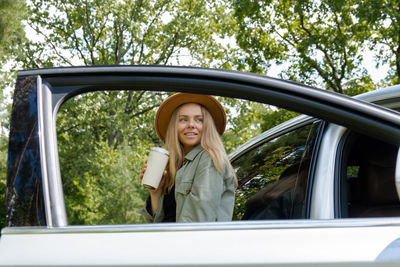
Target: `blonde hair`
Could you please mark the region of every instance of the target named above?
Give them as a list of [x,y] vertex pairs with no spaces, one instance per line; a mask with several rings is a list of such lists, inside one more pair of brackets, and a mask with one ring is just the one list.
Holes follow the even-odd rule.
[[[237,178],[228,158],[219,134],[215,125],[212,117],[208,110],[202,105],[198,104],[201,108],[203,116],[203,131],[200,144],[204,150],[208,152],[217,171],[224,175],[225,169],[225,163],[234,176],[235,189],[237,186]],[[166,134],[165,143],[165,147],[169,152],[170,156],[168,166],[168,174],[164,189],[171,189],[175,183],[175,177],[178,170],[182,165],[184,158],[184,153],[183,146],[179,141],[177,128],[178,120],[178,112],[182,105],[181,105],[172,113]]]

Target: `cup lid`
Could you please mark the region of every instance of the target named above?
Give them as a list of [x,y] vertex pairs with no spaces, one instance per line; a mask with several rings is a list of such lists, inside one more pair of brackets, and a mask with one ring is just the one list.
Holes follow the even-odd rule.
[[160,147],[151,147],[150,150],[159,152],[160,153],[164,154],[169,156],[169,154],[168,150],[165,149]]

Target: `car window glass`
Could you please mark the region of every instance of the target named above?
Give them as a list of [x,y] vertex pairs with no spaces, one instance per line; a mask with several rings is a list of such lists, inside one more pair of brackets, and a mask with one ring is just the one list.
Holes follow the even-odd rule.
[[239,181],[239,185],[236,196],[234,215],[234,220],[257,220],[280,219],[293,219],[304,218],[304,202],[309,169],[314,145],[315,141],[318,123],[310,124],[292,130],[270,140],[264,144],[258,146],[233,161],[233,167],[235,168]]

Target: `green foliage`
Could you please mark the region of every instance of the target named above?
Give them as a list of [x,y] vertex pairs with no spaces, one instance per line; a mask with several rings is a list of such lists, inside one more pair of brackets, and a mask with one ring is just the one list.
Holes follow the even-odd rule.
[[8,147],[9,120],[11,105],[7,100],[8,97],[4,89],[10,86],[14,83],[15,79],[15,72],[6,72],[0,73],[0,137],[0,229],[6,225],[6,205],[5,207],[6,199],[6,181],[7,169]]
[[181,65],[181,60],[189,55],[192,59],[191,64],[208,66],[213,61],[219,59],[223,62],[225,55],[223,46],[218,43],[216,39],[225,37],[232,22],[227,15],[226,9],[222,1],[196,0],[143,0],[139,1],[133,0],[120,1],[106,0],[87,1],[83,0],[50,1],[40,0],[31,0],[30,11],[32,15],[29,19],[29,24],[44,38],[42,42],[33,43],[28,50],[33,52],[35,62],[29,60],[25,61],[26,66],[76,65],[77,63],[86,65],[113,64],[170,64],[174,62]]
[[10,58],[10,56],[18,52],[21,44],[25,41],[25,37],[24,28],[22,24],[22,20],[26,17],[25,1],[21,0],[1,0],[0,3],[0,63]]
[[[227,48],[218,41],[231,33],[232,16],[227,15],[228,10],[222,1],[197,0],[193,1],[183,0],[178,1],[168,0],[118,1],[104,0],[88,1],[78,0],[56,1],[32,0],[29,6],[31,15],[27,23],[43,38],[25,47],[26,58],[22,62],[24,68],[48,67],[60,65],[139,64],[182,64],[182,60],[191,56],[190,64],[203,66],[220,65],[230,67]],[[131,223],[141,220],[133,215],[144,199],[143,189],[137,185],[138,174],[151,145],[161,145],[153,129],[154,113],[166,94],[158,94],[150,95],[144,92],[122,91],[108,91],[76,97],[64,104],[57,120],[58,139],[60,162],[69,219],[71,224],[114,223]],[[132,198],[119,199],[119,195],[124,193],[121,188],[126,188],[126,195]],[[133,160],[126,162],[122,158],[129,158]]]
[[263,123],[262,121],[261,127],[262,131],[265,131],[271,128],[295,117],[301,114],[299,114],[292,111],[287,110],[278,108],[272,112],[263,117]]
[[288,68],[281,73],[282,78],[300,82],[310,85],[321,85],[327,89],[346,94],[352,89],[351,85],[365,86],[369,88],[370,84],[365,82],[370,80],[367,73],[361,66],[362,59],[361,55],[365,35],[359,31],[361,27],[354,16],[357,3],[353,1],[314,1],[310,0],[292,1],[279,0],[268,1],[238,0],[233,2],[235,13],[239,26],[237,37],[239,46],[247,53],[244,63],[251,72],[267,73],[272,62],[281,63],[285,62],[289,64]]
[[7,157],[8,139],[9,113],[9,105],[7,101],[6,88],[11,86],[14,84],[15,76],[15,71],[11,71],[7,72],[3,69],[6,62],[21,55],[21,46],[26,42],[24,28],[22,22],[26,15],[25,4],[24,0],[0,0],[0,63],[2,66],[0,70],[0,151],[0,229],[5,226],[6,222],[5,196],[6,190]]
[[400,3],[396,0],[367,0],[359,3],[357,10],[355,14],[360,21],[362,31],[365,35],[368,41],[369,46],[375,53],[374,55],[377,61],[377,67],[386,64],[390,65],[390,70],[385,81],[390,84],[398,84],[400,79],[400,9]]
[[[60,163],[69,224],[81,224],[138,223],[143,221],[135,211],[143,206],[147,191],[143,189],[139,182],[139,173],[151,146],[163,146],[155,134],[153,123],[156,109],[163,99],[167,97],[166,93],[138,91],[105,91],[89,93],[70,99],[62,105],[57,116],[57,128]],[[229,125],[223,139],[228,152],[260,133],[261,115],[271,110],[263,104],[226,98],[220,98],[228,112]]]
[[6,201],[5,196],[6,188],[6,184],[7,162],[7,156],[8,138],[2,137],[0,137],[0,229],[6,226],[6,207],[5,205]]
[[[62,1],[30,0],[27,24],[35,30],[41,38],[30,42],[25,42],[21,21],[26,17],[25,6],[23,0],[1,0],[0,5],[0,61],[13,57],[20,68],[31,68],[72,65],[129,64],[192,65],[244,70],[262,74],[270,72],[271,63],[288,64],[288,68],[281,73],[282,78],[322,87],[337,92],[353,95],[375,89],[376,85],[361,64],[365,41],[374,50],[376,58],[380,64],[390,64],[391,68],[383,84],[397,84],[400,76],[399,33],[399,3],[393,0],[341,1],[230,0],[224,1],[200,0],[127,0],[123,1],[103,0],[68,0]],[[167,94],[109,90],[75,97],[63,105],[57,119],[57,128],[60,162],[69,220],[71,224],[135,223],[142,221],[134,211],[143,204],[146,193],[139,184],[137,177],[150,146],[162,146],[153,129],[153,122],[156,109]],[[253,102],[224,98],[220,98],[228,112],[228,128],[222,139],[228,153],[258,134],[297,115],[290,111],[273,108]],[[3,139],[0,153],[0,168],[5,170],[0,177],[0,201],[3,201],[5,189],[6,139]],[[11,72],[2,74],[1,88],[9,86],[15,75]],[[2,129],[8,126],[8,115],[5,111],[1,116]],[[3,212],[0,208],[0,226],[4,221]],[[220,41],[231,40],[234,47]],[[232,36],[236,36],[237,48],[232,40]],[[6,104],[2,104],[3,110],[7,110]]]
[[[145,190],[141,187],[138,175],[141,169],[142,157],[143,156],[134,151],[132,147],[121,147],[117,149],[108,146],[107,141],[97,145],[95,150],[94,157],[86,161],[86,170],[81,175],[73,177],[72,182],[72,186],[68,189],[73,191],[66,194],[66,205],[68,213],[69,224],[116,224],[139,223],[144,221],[136,211],[143,206],[145,195]],[[63,172],[64,179],[69,179],[67,173]]]
[[271,109],[266,105],[251,101],[228,98],[220,98],[227,112],[228,122],[227,129],[222,137],[223,143],[228,154],[239,146],[262,132],[260,126]]
[[130,223],[141,222],[141,219],[136,212],[143,204],[146,194],[139,182],[139,173],[149,150],[150,146],[160,146],[161,144],[153,128],[154,116],[156,108],[166,96],[165,94],[140,91],[105,91],[88,93],[71,99],[62,105],[57,118],[58,143],[61,171],[69,221],[70,224],[91,224]]

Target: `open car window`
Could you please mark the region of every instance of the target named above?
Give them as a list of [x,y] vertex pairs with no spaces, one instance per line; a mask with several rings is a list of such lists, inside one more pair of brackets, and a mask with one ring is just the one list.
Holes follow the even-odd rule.
[[[71,98],[61,105],[58,111],[56,123],[59,160],[68,224],[73,225],[126,224],[145,223],[144,218],[137,211],[144,206],[148,192],[140,183],[139,174],[151,148],[155,146],[162,148],[163,144],[157,136],[154,127],[154,118],[158,107],[164,99],[174,93],[158,91],[106,90],[84,93]],[[272,124],[268,118],[269,114],[274,114],[278,110],[269,106],[255,102],[223,97],[219,97],[227,112],[228,124],[222,139],[226,150],[229,153],[245,142],[261,133],[265,123]],[[289,149],[299,150],[298,154],[302,154],[302,141]],[[309,129],[303,133],[302,139],[307,137]],[[286,151],[289,157],[291,152]],[[293,112],[291,116],[297,115]]]
[[73,225],[122,224],[141,223],[145,221],[136,211],[144,205],[147,192],[140,184],[139,177],[140,172],[151,146],[162,146],[154,130],[154,116],[157,107],[167,95],[166,93],[151,93],[143,91],[99,91],[82,94],[72,98],[65,102],[60,108],[57,115],[57,139],[61,173],[68,224]]
[[397,155],[399,149],[397,145],[380,140],[357,133],[349,131],[343,141],[344,145],[343,147],[342,160],[339,161],[337,190],[337,199],[339,199],[337,213],[337,217],[348,218],[394,217],[400,216],[400,200],[396,191],[395,176]]

